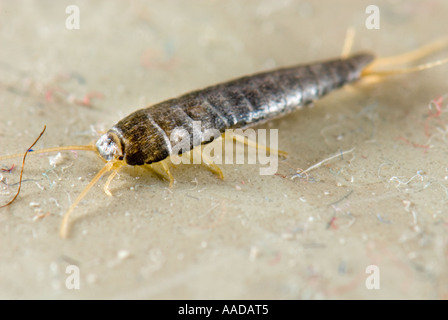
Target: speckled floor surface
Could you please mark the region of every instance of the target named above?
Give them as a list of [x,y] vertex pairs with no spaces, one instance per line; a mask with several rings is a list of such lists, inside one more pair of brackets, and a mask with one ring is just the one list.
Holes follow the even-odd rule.
[[[380,82],[347,87],[318,101],[312,109],[301,110],[285,118],[268,123],[261,128],[278,129],[280,149],[287,151],[290,157],[280,162],[277,176],[259,176],[259,165],[223,165],[224,182],[199,165],[181,165],[172,169],[177,182],[174,187],[144,168],[126,167],[111,184],[112,199],[105,195],[99,182],[76,209],[69,239],[63,240],[57,235],[62,215],[103,164],[94,153],[68,152],[53,167],[47,155],[28,156],[21,195],[10,207],[0,209],[0,299],[46,298],[251,299],[416,299],[440,299],[448,297],[448,208],[447,123],[448,65],[418,73],[392,77]],[[367,1],[287,1],[75,1],[80,10],[80,30],[67,30],[65,9],[72,1],[0,1],[0,155],[25,151],[46,125],[48,129],[35,148],[91,143],[102,132],[133,111],[195,89],[259,71],[340,56],[347,28],[353,26],[356,31],[354,50],[369,50],[383,57],[409,51],[441,37],[448,12],[446,1],[375,1],[380,10],[380,30],[368,30],[365,26]],[[18,186],[5,186],[18,181],[21,159],[1,160],[0,202],[7,203]],[[378,290],[366,288],[367,266],[378,266],[380,285]],[[304,170],[338,152],[353,150],[308,172],[308,177],[294,177],[299,167]],[[68,266],[78,266],[80,289],[67,289]],[[447,50],[431,56],[430,60],[448,56]],[[5,170],[16,164],[11,174]]]

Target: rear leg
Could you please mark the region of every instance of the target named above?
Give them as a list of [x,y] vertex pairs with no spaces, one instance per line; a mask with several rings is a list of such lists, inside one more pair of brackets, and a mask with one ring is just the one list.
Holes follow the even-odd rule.
[[193,152],[200,156],[201,160],[201,164],[205,165],[211,172],[217,175],[220,179],[224,179],[224,175],[220,167],[215,164],[212,159],[211,159],[202,152],[202,150],[201,146],[199,146],[195,148],[194,147]]
[[158,162],[147,165],[152,170],[158,175],[163,178],[169,180],[169,187],[172,188],[175,182],[174,176],[172,174],[168,164],[167,165],[166,160],[163,160]]
[[249,139],[246,137],[242,135],[233,134],[230,136],[225,136],[226,139],[233,139],[233,141],[241,143],[250,147],[256,148],[257,150],[260,149],[268,151],[269,153],[273,153],[278,155],[284,159],[287,158],[288,154],[287,152],[281,150],[270,148],[266,146],[260,144],[254,141]]

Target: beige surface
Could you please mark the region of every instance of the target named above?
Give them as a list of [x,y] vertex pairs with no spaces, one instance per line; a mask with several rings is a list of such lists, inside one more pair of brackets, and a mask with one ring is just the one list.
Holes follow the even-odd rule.
[[[113,199],[106,196],[100,186],[94,188],[76,210],[70,240],[61,240],[57,234],[62,215],[103,163],[93,153],[65,153],[65,159],[53,169],[47,156],[28,157],[22,193],[13,205],[0,211],[0,298],[175,298],[297,299],[316,298],[447,298],[448,212],[448,169],[446,161],[447,96],[440,117],[428,117],[431,100],[448,93],[447,73],[448,65],[416,74],[396,77],[371,85],[346,88],[319,101],[315,108],[303,110],[269,125],[279,130],[280,148],[289,152],[289,158],[280,164],[278,176],[258,176],[259,165],[224,165],[225,182],[198,166],[179,166],[173,170],[177,180],[174,188],[145,169],[127,167],[112,184]],[[355,49],[369,50],[383,56],[409,51],[443,35],[448,13],[447,1],[375,1],[381,11],[381,30],[365,29],[365,8],[371,1],[345,1],[343,6],[334,1],[178,1],[133,1],[131,5],[118,1],[0,1],[0,155],[25,151],[46,124],[48,129],[36,148],[89,143],[97,138],[96,131],[104,130],[132,111],[201,87],[262,70],[339,56],[347,27],[356,27]],[[309,179],[291,179],[297,168],[305,169],[338,152],[353,148],[353,152],[309,172]],[[72,31],[65,29],[65,7],[74,2],[81,8],[81,29]],[[65,289],[66,267],[72,263],[80,267],[81,289]],[[366,290],[365,283],[367,265],[380,267],[381,290]],[[17,189],[0,185],[0,203],[6,203]],[[79,100],[89,93],[101,93],[104,97],[93,99],[92,107],[82,106]],[[17,182],[20,170],[15,169],[12,174],[1,172],[4,181]],[[1,161],[2,168],[21,164],[19,159]],[[448,55],[447,50],[432,59]]]

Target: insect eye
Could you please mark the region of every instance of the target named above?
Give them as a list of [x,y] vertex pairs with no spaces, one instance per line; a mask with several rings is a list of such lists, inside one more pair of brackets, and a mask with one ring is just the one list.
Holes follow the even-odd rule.
[[123,160],[123,158],[125,157],[121,156],[117,159],[122,160]]

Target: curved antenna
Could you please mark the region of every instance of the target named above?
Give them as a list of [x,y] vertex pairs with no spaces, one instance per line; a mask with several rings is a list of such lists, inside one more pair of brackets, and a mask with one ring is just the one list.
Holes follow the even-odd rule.
[[[88,192],[101,177],[106,173],[110,171],[114,170],[113,175],[114,177],[116,171],[117,173],[119,169],[127,163],[122,160],[113,160],[110,162],[106,163],[106,165],[101,169],[84,189],[72,204],[66,213],[64,214],[60,229],[60,234],[61,238],[67,238],[68,234],[69,223],[69,219],[71,214],[75,208]],[[107,186],[110,182],[109,180]]]
[[8,206],[15,201],[19,194],[21,189],[23,173],[24,169],[25,161],[27,155],[32,148],[38,141],[44,133],[46,129],[46,125],[44,125],[44,127],[42,131],[35,141],[34,142],[27,150],[23,155],[22,165],[20,174],[19,185],[17,192],[13,198],[13,199],[8,202],[7,204],[0,206],[0,208],[2,208]]

